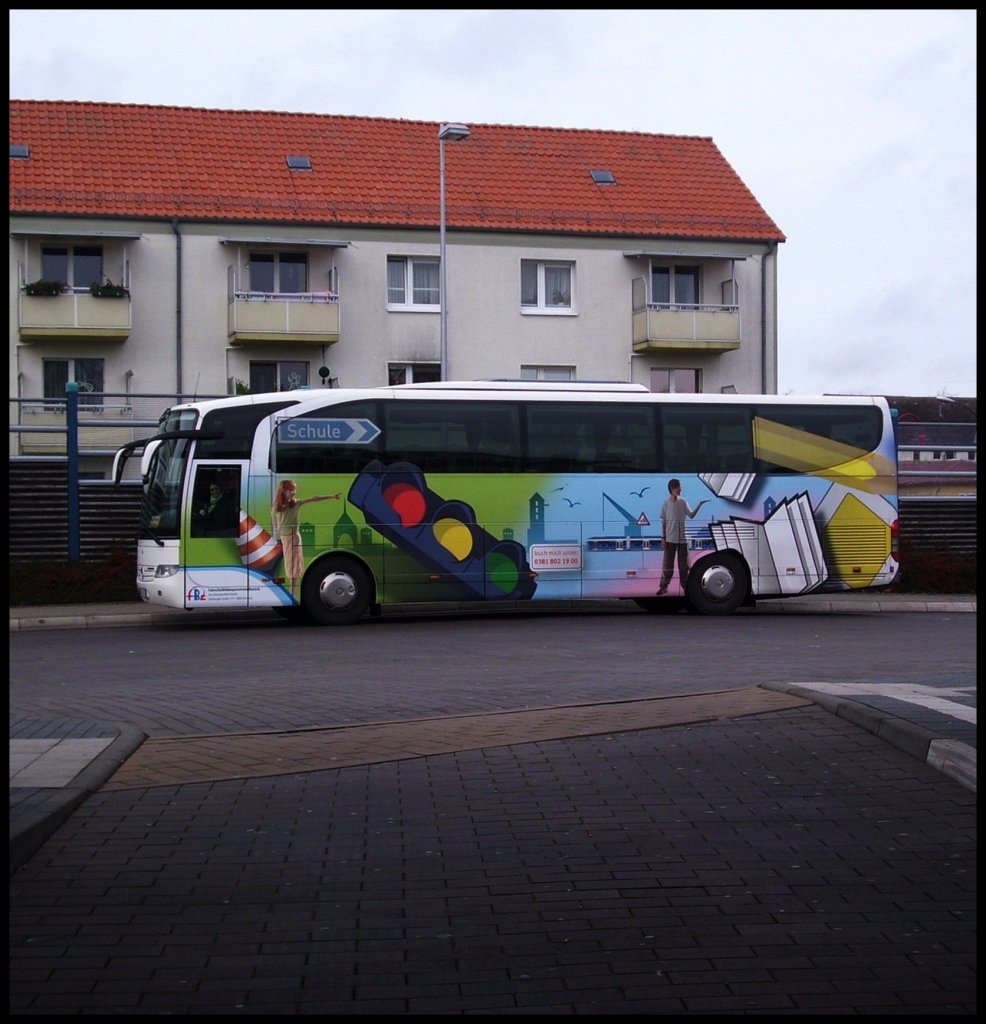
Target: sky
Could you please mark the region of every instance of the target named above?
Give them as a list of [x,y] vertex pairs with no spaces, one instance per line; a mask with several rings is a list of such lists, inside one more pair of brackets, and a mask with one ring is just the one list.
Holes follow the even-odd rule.
[[643,11],[615,10],[415,10],[327,11],[10,10],[10,98],[76,100],[385,117],[470,123],[617,130],[710,137],[788,240],[779,248],[778,389],[781,394],[837,393],[966,397],[976,396],[976,12],[972,10]]

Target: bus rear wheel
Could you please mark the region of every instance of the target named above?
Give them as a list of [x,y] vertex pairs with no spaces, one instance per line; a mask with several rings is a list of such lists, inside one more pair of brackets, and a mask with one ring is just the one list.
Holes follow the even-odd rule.
[[301,591],[302,604],[307,614],[314,622],[324,625],[348,625],[357,622],[372,604],[373,596],[373,582],[369,571],[358,561],[346,557],[329,556],[319,561],[309,569],[304,578]]
[[704,558],[689,570],[687,582],[687,599],[693,609],[705,615],[723,615],[733,613],[746,602],[749,591],[749,584],[746,570],[739,558],[729,553],[717,553]]

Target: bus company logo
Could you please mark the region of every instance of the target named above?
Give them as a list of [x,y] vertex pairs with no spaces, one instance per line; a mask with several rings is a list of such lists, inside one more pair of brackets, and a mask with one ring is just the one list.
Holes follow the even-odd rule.
[[192,602],[199,602],[206,601],[208,596],[207,591],[202,588],[196,586],[191,588],[186,595],[186,600]]

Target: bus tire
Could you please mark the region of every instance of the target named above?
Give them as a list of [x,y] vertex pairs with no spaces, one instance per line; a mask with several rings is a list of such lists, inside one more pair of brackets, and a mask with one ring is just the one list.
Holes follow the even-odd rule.
[[705,615],[724,615],[733,613],[746,602],[749,592],[749,579],[743,562],[735,555],[728,552],[720,552],[703,558],[689,569],[687,583],[687,600],[692,609]]
[[372,576],[365,566],[353,558],[330,555],[320,560],[310,567],[303,580],[301,591],[302,604],[307,615],[316,623],[323,625],[349,625],[359,620],[373,603],[374,591]]

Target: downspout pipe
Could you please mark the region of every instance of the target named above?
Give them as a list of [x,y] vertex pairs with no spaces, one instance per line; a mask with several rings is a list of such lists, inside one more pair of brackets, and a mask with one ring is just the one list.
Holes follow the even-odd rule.
[[[773,294],[775,299],[777,294],[776,281],[776,261],[777,243],[770,242],[762,264],[761,285],[761,304],[762,316],[761,339],[762,364],[761,369],[762,380],[761,393],[766,395],[776,393],[777,332],[776,334],[777,315],[775,305],[768,306],[768,266],[770,270],[770,277],[774,282]],[[775,368],[773,389],[768,387],[769,368],[768,353],[768,340],[771,335],[771,330],[768,321],[768,309],[773,309],[774,364]]]
[[178,218],[171,218],[171,226],[176,238],[176,394],[177,400],[181,402],[183,373],[182,358],[183,339],[182,332],[182,240]]

